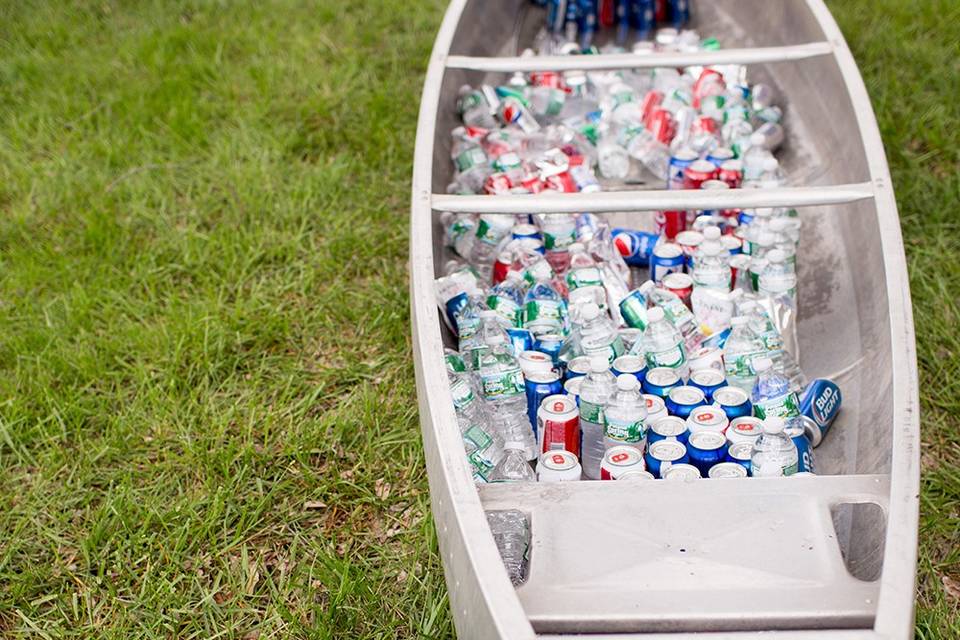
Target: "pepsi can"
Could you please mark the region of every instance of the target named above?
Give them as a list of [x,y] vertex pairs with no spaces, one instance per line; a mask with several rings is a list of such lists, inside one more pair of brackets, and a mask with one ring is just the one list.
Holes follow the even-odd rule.
[[508,328],[507,332],[514,355],[517,356],[525,351],[529,351],[534,349],[534,341],[532,333],[528,329],[516,328]]
[[643,393],[658,396],[662,398],[666,398],[671,390],[682,385],[679,375],[675,369],[664,367],[657,367],[648,370],[643,381]]
[[677,440],[665,439],[650,444],[644,458],[646,465],[646,470],[658,478],[662,478],[673,464],[689,464],[689,459],[685,445]]
[[687,385],[682,385],[670,389],[665,402],[669,414],[679,417],[683,419],[687,419],[695,408],[706,404],[706,400],[703,391],[695,387]]
[[584,376],[590,371],[590,356],[580,356],[570,360],[566,367],[565,379],[570,380],[568,379]]
[[813,474],[816,473],[812,447],[804,432],[804,421],[800,419],[787,420],[787,423],[784,433],[791,438],[798,450],[798,461],[797,472],[800,473],[804,472]]
[[686,421],[681,418],[674,416],[664,416],[650,424],[647,433],[647,439],[648,445],[660,440],[669,439],[673,439],[685,444],[689,436]]
[[673,481],[679,481],[688,482],[702,478],[700,470],[691,464],[673,464],[664,472],[663,479]]
[[674,243],[667,242],[656,246],[650,259],[650,276],[653,281],[657,283],[661,282],[666,275],[683,271],[685,260],[683,252],[680,246]]
[[559,360],[559,354],[564,342],[564,336],[557,334],[544,334],[537,337],[534,341],[534,350],[547,354],[552,360],[555,365]]
[[671,155],[668,166],[668,174],[667,189],[684,189],[683,184],[684,170],[691,164],[698,159],[698,154],[694,151],[688,148],[680,148]]
[[714,164],[719,169],[725,161],[734,159],[734,154],[731,148],[725,147],[718,147],[706,155],[706,159]]
[[627,265],[644,267],[649,265],[659,235],[653,233],[628,229],[618,228],[612,230],[613,241],[618,251]]
[[708,403],[713,402],[713,395],[715,391],[726,385],[726,380],[724,374],[712,368],[695,370],[691,372],[689,378],[689,384],[698,388],[703,392]]
[[528,414],[535,436],[537,432],[537,413],[543,400],[549,396],[562,394],[564,390],[558,373],[554,371],[533,371],[524,374],[525,382]]
[[753,447],[753,443],[747,442],[738,442],[740,443],[731,444],[727,450],[726,461],[736,463],[744,467],[750,475],[751,470],[751,458]]
[[703,475],[707,475],[711,467],[723,461],[726,453],[726,440],[723,434],[713,431],[702,431],[690,434],[687,445],[687,450],[690,461]]
[[746,392],[737,387],[731,386],[726,386],[716,390],[713,394],[713,404],[719,406],[730,420],[746,416],[752,416],[752,405]]
[[642,386],[644,380],[646,371],[645,360],[641,356],[627,354],[617,357],[612,364],[612,371],[616,377],[622,374],[628,374],[634,376]]
[[800,401],[800,412],[804,419],[805,431],[813,447],[819,446],[840,410],[842,398],[839,387],[833,382],[827,379],[820,378],[812,381],[803,392]]

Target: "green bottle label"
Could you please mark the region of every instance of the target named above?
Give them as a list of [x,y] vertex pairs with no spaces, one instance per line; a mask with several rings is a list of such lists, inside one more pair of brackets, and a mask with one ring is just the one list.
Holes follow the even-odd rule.
[[501,398],[511,397],[525,392],[525,386],[522,372],[518,369],[510,371],[500,372],[492,375],[482,376],[481,381],[482,393],[487,400],[495,400]]
[[792,392],[779,397],[762,401],[754,404],[754,412],[757,417],[762,419],[770,417],[792,418],[800,415],[799,404],[796,394]]
[[520,306],[515,302],[507,297],[495,294],[491,294],[486,301],[489,309],[496,311],[498,315],[507,320],[513,326],[518,326],[517,321],[520,314]]
[[567,286],[571,291],[582,287],[591,286],[602,286],[602,279],[600,270],[594,267],[585,267],[569,271],[566,277]]
[[586,401],[581,398],[580,403],[580,419],[585,422],[598,425],[603,425],[603,409],[602,405],[596,404]]
[[604,433],[607,438],[626,444],[634,444],[642,441],[646,434],[646,430],[644,421],[627,421],[615,419],[605,415],[604,418]]

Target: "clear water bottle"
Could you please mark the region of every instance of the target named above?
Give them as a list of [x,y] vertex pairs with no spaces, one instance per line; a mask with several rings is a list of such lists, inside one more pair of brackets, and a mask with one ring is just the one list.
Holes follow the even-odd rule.
[[679,297],[671,291],[657,287],[653,281],[647,281],[640,286],[639,290],[642,295],[646,297],[648,307],[656,307],[661,309],[668,320],[680,333],[683,338],[685,348],[687,353],[691,353],[701,346],[706,337],[693,314]]
[[755,385],[757,376],[754,367],[754,359],[762,356],[766,353],[763,344],[751,327],[751,318],[744,316],[737,316],[732,319],[732,329],[724,347],[724,366],[728,384],[744,390],[747,394],[751,394]]
[[767,265],[761,273],[759,279],[759,294],[784,303],[795,309],[796,305],[796,292],[797,278],[791,265],[786,261],[786,257],[780,249],[773,249],[766,254]]
[[486,301],[488,308],[496,312],[499,322],[507,329],[520,326],[522,322],[522,315],[521,311],[524,300],[526,287],[522,275],[519,271],[509,270],[505,280],[493,287]]
[[763,420],[762,433],[755,441],[751,455],[751,472],[754,477],[768,477],[789,476],[797,473],[799,457],[797,446],[785,432],[786,423],[782,418],[774,417],[769,417]]
[[569,248],[576,238],[576,222],[573,214],[559,213],[557,214],[544,214],[541,218],[541,227],[546,258],[554,270],[560,273],[565,273],[569,265]]
[[655,307],[648,310],[647,315],[648,323],[643,335],[642,343],[648,368],[663,367],[675,369],[682,378],[687,378],[688,372],[684,342],[680,333],[665,317],[663,309]]
[[630,170],[630,157],[627,151],[618,141],[618,132],[612,124],[607,131],[601,134],[598,144],[598,153],[599,171],[605,178],[619,180],[626,178]]
[[769,230],[773,237],[773,247],[783,252],[785,260],[792,269],[796,270],[796,251],[797,245],[790,234],[789,226],[790,224],[788,219],[783,217],[778,217],[771,220],[769,226]]
[[761,174],[759,180],[759,185],[763,188],[776,188],[784,186],[786,181],[785,176],[781,168],[778,160],[774,156],[769,156],[763,160],[761,167]]
[[595,480],[600,479],[600,466],[606,449],[604,434],[604,408],[616,387],[615,379],[609,368],[609,363],[604,356],[593,356],[590,361],[591,370],[585,377],[580,389],[580,425],[582,437],[581,460],[585,476]]
[[475,89],[468,85],[463,85],[459,90],[457,104],[458,111],[464,124],[468,126],[489,129],[495,128],[497,124],[494,117],[495,105],[491,105],[489,100],[496,97],[493,91],[485,92],[483,88]]
[[772,360],[767,357],[754,358],[754,369],[757,374],[757,379],[752,391],[751,396],[755,415],[760,418],[776,417],[791,419],[800,416],[798,395],[791,388],[790,381],[784,376],[774,370]]
[[524,299],[524,328],[528,329],[536,336],[547,334],[564,333],[566,322],[566,305],[561,295],[554,287],[549,280],[539,278],[527,292]]
[[615,326],[596,304],[589,302],[583,307],[579,328],[580,340],[580,349],[584,355],[593,356],[602,356],[610,363],[624,353],[624,346]]
[[463,351],[464,345],[474,339],[475,334],[479,331],[481,324],[481,314],[487,310],[486,299],[486,293],[475,285],[469,285],[465,292],[466,300],[462,307],[454,312],[454,317],[458,331],[461,352]]
[[482,356],[490,350],[491,346],[505,341],[509,343],[509,338],[499,320],[499,316],[492,310],[486,309],[479,312],[480,323],[476,331],[471,332],[468,336],[460,338],[460,352],[469,370],[478,371]]
[[666,180],[668,176],[668,168],[670,157],[670,151],[668,147],[653,136],[651,132],[645,129],[638,129],[629,140],[626,147],[629,155],[638,160],[656,177],[662,180]]
[[458,127],[452,131],[452,142],[451,155],[453,159],[456,171],[454,184],[449,188],[470,193],[475,193],[481,190],[484,182],[492,171],[487,155],[477,141],[469,136],[463,127]]
[[640,391],[639,382],[636,377],[630,374],[621,374],[616,379],[617,388],[604,407],[603,415],[605,444],[606,448],[621,445],[628,445],[643,451],[646,441],[646,428],[645,421],[647,416],[646,401]]
[[535,472],[526,458],[525,447],[522,442],[510,441],[503,444],[504,453],[501,459],[491,472],[489,478],[489,482],[536,482]]
[[807,386],[808,379],[792,355],[784,348],[781,334],[761,304],[754,300],[745,300],[740,306],[741,313],[750,319],[750,326],[759,338],[763,346],[765,355],[771,359],[774,370],[787,378],[793,391],[798,393]]
[[583,244],[577,242],[570,245],[570,267],[566,275],[565,279],[568,290],[569,312],[572,322],[580,322],[579,315],[585,304],[595,303],[601,310],[605,310],[607,305],[607,298],[603,283],[602,273],[592,256],[587,252]]
[[479,483],[488,482],[492,471],[503,456],[503,443],[499,435],[490,423],[490,418],[480,398],[475,394],[469,376],[462,374],[451,374],[450,379],[450,387],[458,422],[468,461],[473,471],[474,480]]
[[524,378],[520,366],[513,354],[504,333],[491,335],[489,348],[480,359],[478,372],[481,394],[492,410],[491,420],[504,442],[519,442],[523,444],[528,460],[534,460],[538,454],[537,446],[527,414],[527,402]]
[[495,214],[482,214],[477,223],[475,237],[471,248],[470,261],[480,275],[483,282],[490,284],[492,273],[492,265],[498,253],[498,247],[501,242],[511,230],[514,223],[513,215]]
[[530,538],[530,527],[526,514],[518,510],[498,510],[486,512],[487,521],[509,578],[514,586],[524,583]]
[[693,291],[691,297],[693,313],[701,327],[710,335],[721,332],[729,326],[733,311],[733,305],[729,295],[731,279],[731,271],[727,261],[729,254],[719,242],[711,242],[705,241],[699,251],[693,272]]

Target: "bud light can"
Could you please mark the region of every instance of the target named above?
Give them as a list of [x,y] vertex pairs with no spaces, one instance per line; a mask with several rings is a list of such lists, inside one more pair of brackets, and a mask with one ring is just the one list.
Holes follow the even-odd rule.
[[514,355],[518,357],[522,352],[526,351],[533,350],[534,346],[534,341],[532,333],[529,330],[520,328],[509,328],[507,332]]
[[804,432],[804,421],[801,419],[788,420],[784,433],[790,437],[796,446],[798,451],[798,460],[797,473],[816,473],[812,447]]
[[827,379],[820,378],[812,381],[803,392],[800,401],[800,413],[804,417],[805,429],[811,444],[815,447],[819,445],[830,428],[840,410],[842,398],[839,387],[833,382]]
[[726,461],[735,463],[744,467],[749,475],[751,472],[751,459],[753,446],[753,442],[738,442],[740,443],[731,444],[727,450]]
[[689,384],[698,388],[703,392],[708,403],[713,402],[713,395],[716,390],[726,385],[726,380],[723,373],[711,368],[694,370],[690,373]]
[[730,420],[746,416],[752,416],[752,405],[746,392],[737,387],[727,386],[716,390],[713,395],[713,404],[719,406]]
[[688,440],[689,434],[685,420],[675,416],[666,416],[658,419],[649,426],[647,433],[647,439],[648,445],[660,440],[673,439],[685,444]]
[[562,393],[545,397],[537,411],[538,437],[541,453],[556,450],[565,450],[579,458],[581,443],[581,435],[579,419],[579,411],[575,401],[568,395]]
[[607,450],[601,463],[600,480],[617,480],[627,472],[644,470],[644,460],[640,450],[632,446],[618,445]]
[[709,472],[710,468],[724,460],[726,452],[726,440],[723,434],[713,431],[701,431],[690,434],[687,445],[687,452],[691,462],[705,477]]
[[694,151],[688,148],[682,148],[675,151],[669,159],[667,188],[672,190],[684,188],[684,170],[691,164],[698,159],[698,154]]
[[537,337],[534,342],[534,350],[542,352],[550,356],[554,364],[558,364],[560,350],[561,350],[564,340],[563,336],[556,334],[544,334]]
[[568,379],[584,376],[590,371],[590,356],[579,356],[569,361],[566,368],[565,378]]
[[652,254],[658,238],[658,234],[630,229],[617,228],[612,230],[613,241],[618,251],[628,265],[645,267],[649,265]]
[[657,283],[662,282],[665,276],[671,273],[682,272],[684,267],[684,256],[682,250],[679,245],[672,243],[664,243],[655,247],[650,263],[650,276],[653,281]]
[[559,374],[553,371],[534,371],[524,374],[528,414],[535,436],[537,432],[537,419],[538,411],[543,400],[547,397],[563,393],[563,386],[560,380]]
[[623,374],[628,374],[634,376],[642,386],[646,372],[645,359],[636,355],[627,354],[617,357],[612,364],[612,370],[615,376]]
[[682,385],[670,389],[665,402],[669,414],[685,419],[689,417],[694,408],[707,404],[703,391],[695,387],[687,385]]
[[700,470],[691,464],[673,464],[663,473],[663,480],[687,482],[697,480],[702,478]]
[[685,445],[677,440],[663,439],[650,445],[644,458],[647,470],[659,479],[675,464],[689,464],[689,459]]
[[663,398],[667,397],[671,389],[682,385],[679,375],[675,369],[664,367],[657,367],[648,370],[643,383],[643,392]]
[[552,482],[581,481],[582,469],[577,457],[573,453],[562,450],[553,450],[542,453],[538,461],[537,468],[537,481],[542,482]]

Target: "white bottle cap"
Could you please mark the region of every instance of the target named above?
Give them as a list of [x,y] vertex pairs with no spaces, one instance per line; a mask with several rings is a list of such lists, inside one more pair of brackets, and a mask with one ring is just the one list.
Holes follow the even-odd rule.
[[600,310],[597,304],[591,302],[587,302],[583,307],[581,311],[581,318],[586,321],[590,321],[596,319],[600,314]]
[[772,360],[768,357],[760,357],[754,359],[752,364],[754,369],[758,374],[771,368],[772,366]]
[[783,251],[778,249],[774,249],[769,251],[766,257],[769,263],[785,262],[785,256]]
[[653,307],[648,310],[647,314],[648,324],[660,321],[664,319],[664,313],[662,308],[657,307]]
[[715,226],[709,226],[704,229],[702,233],[706,240],[717,240],[720,238],[721,234],[719,227]]
[[617,388],[621,391],[629,391],[637,389],[638,382],[637,378],[630,374],[620,374],[617,378]]
[[590,369],[592,373],[601,373],[609,370],[609,361],[605,356],[599,355],[593,355],[590,360]]
[[764,159],[762,165],[762,170],[765,172],[771,172],[775,171],[779,169],[779,161],[775,157],[771,156]]
[[777,434],[783,432],[785,428],[785,421],[779,417],[772,416],[764,419],[762,425],[763,434]]

